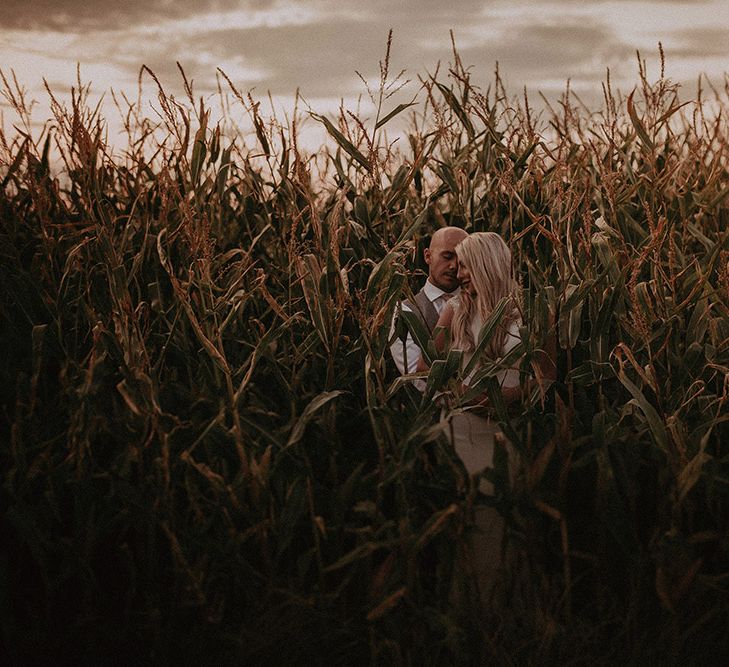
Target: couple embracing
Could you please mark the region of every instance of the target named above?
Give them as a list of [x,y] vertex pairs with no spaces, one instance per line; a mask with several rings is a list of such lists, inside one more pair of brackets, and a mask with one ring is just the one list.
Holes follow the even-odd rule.
[[[403,301],[400,305],[402,311],[412,312],[425,327],[431,337],[435,337],[436,349],[442,353],[447,345],[462,352],[462,367],[471,366],[473,370],[462,378],[464,391],[468,389],[481,363],[470,363],[479,343],[479,335],[484,324],[501,302],[505,304],[504,312],[488,344],[480,352],[480,361],[499,361],[520,342],[521,316],[519,298],[519,286],[514,277],[510,250],[501,236],[493,232],[476,232],[469,234],[459,227],[444,227],[436,230],[423,256],[428,267],[428,277],[425,284],[412,300]],[[397,368],[404,375],[429,370],[420,349],[411,333],[407,332],[406,336],[394,340],[390,349]],[[503,399],[508,404],[520,399],[522,390],[518,368],[504,368],[497,375]],[[472,399],[472,408],[486,407],[489,401],[484,393]]]
[[[519,344],[521,320],[519,286],[514,277],[510,250],[501,236],[493,232],[476,232],[469,234],[457,227],[443,227],[434,233],[424,256],[428,269],[428,280],[412,301],[401,302],[400,309],[413,313],[434,337],[436,349],[441,353],[447,345],[462,352],[461,373],[462,391],[467,393],[479,369],[489,362],[498,362]],[[486,393],[479,393],[460,411],[455,412],[449,419],[448,437],[469,475],[475,475],[493,466],[495,447],[505,447],[512,476],[517,464],[515,451],[505,438],[496,436],[500,433],[499,425],[487,415],[488,399]],[[492,588],[501,559],[504,521],[495,509],[483,506],[477,509],[476,523],[477,531],[471,543],[475,567],[481,587]],[[403,337],[395,339],[391,346],[391,353],[401,375],[429,369],[412,335],[408,333]],[[536,380],[520,381],[520,370],[515,367],[500,367],[495,376],[506,404],[520,400],[523,390],[529,390]],[[479,347],[479,336],[484,325],[499,304],[505,309],[488,343]],[[555,373],[553,349],[537,358],[540,380],[553,381]],[[487,495],[493,494],[493,484],[481,477],[478,488]],[[476,352],[480,357],[471,363]]]

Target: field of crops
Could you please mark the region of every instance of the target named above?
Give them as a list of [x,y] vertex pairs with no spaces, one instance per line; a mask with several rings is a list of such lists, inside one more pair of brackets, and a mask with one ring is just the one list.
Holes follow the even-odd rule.
[[[710,88],[686,101],[666,78],[648,82],[641,67],[633,94],[617,95],[606,82],[603,108],[591,112],[571,94],[540,115],[506,93],[498,78],[488,91],[475,89],[457,57],[451,69],[425,81],[415,106],[394,105],[384,64],[382,91],[373,91],[378,117],[313,117],[330,133],[331,148],[311,157],[297,150],[296,123],[263,117],[254,101],[227,82],[230,116],[216,120],[188,86],[189,100],[177,101],[160,89],[157,118],[125,106],[128,146],[110,151],[99,112],[87,104],[87,88],[54,103],[54,118],[31,137],[21,86],[4,79],[5,128],[0,140],[0,509],[0,618],[3,652],[18,664],[62,657],[82,664],[108,655],[158,664],[702,664],[729,648],[729,129],[729,92]],[[425,396],[399,379],[388,351],[389,324],[399,298],[423,282],[422,248],[432,230],[447,224],[500,232],[511,245],[524,291],[524,376],[552,333],[558,335],[557,380],[545,395],[534,395],[498,417],[522,458],[521,475],[513,484],[500,461],[492,472],[496,498],[481,497],[442,433],[450,408],[435,406],[431,395],[455,387],[450,364],[435,362]],[[479,600],[462,551],[478,503],[494,504],[507,520],[510,553],[497,594],[484,605]],[[391,147],[384,131],[412,113],[408,135]],[[231,119],[244,113],[256,132],[240,133]]]

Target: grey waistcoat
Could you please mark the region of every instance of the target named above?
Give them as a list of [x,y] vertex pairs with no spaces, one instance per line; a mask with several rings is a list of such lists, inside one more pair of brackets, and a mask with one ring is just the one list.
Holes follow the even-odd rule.
[[424,287],[414,296],[414,303],[409,300],[402,302],[409,307],[412,311],[425,325],[432,336],[432,334],[439,318],[439,314],[424,292]]

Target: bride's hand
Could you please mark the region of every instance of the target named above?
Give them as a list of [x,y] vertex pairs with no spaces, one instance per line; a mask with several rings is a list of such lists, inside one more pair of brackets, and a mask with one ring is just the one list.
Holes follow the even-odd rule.
[[433,400],[434,400],[435,405],[441,408],[451,408],[451,400],[450,395],[446,392],[442,392],[435,395]]

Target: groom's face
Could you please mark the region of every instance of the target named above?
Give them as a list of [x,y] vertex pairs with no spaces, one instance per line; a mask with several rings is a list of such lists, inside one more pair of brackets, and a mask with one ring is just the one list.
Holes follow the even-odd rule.
[[430,282],[446,292],[451,292],[459,286],[458,274],[458,264],[455,247],[467,234],[462,230],[452,228],[441,230],[434,235],[429,248],[425,250],[424,257],[425,261],[428,265]]

